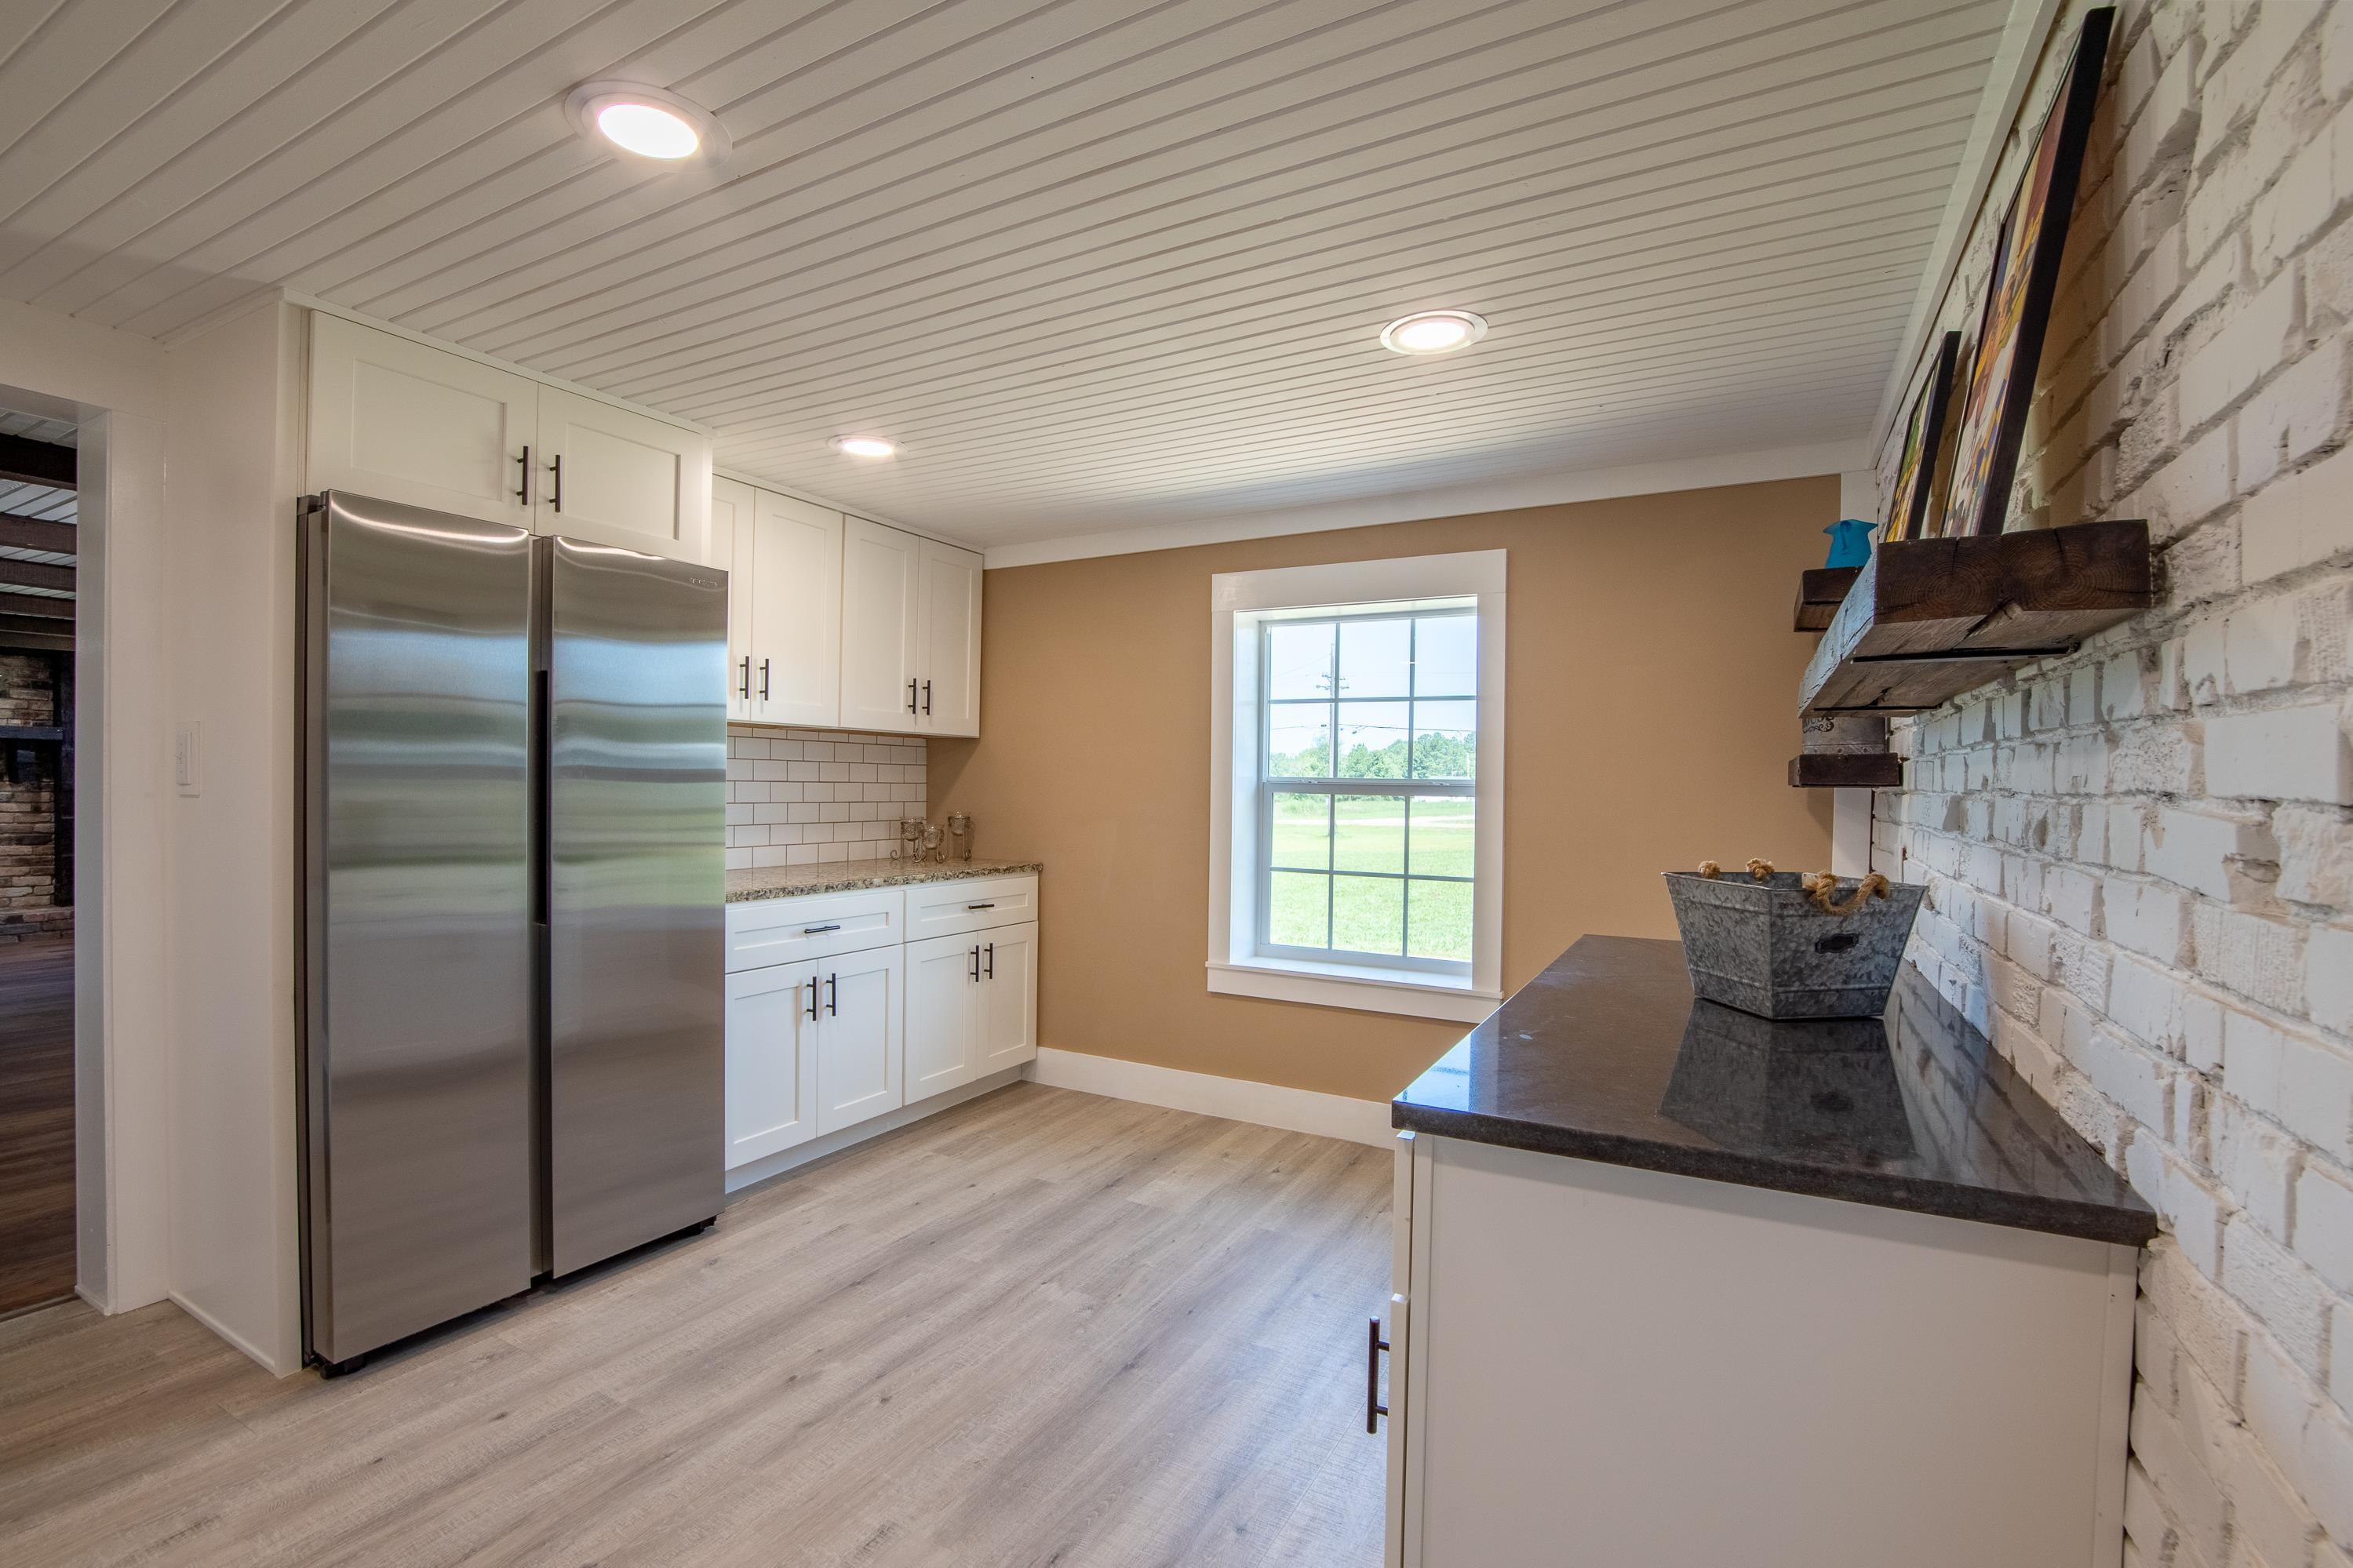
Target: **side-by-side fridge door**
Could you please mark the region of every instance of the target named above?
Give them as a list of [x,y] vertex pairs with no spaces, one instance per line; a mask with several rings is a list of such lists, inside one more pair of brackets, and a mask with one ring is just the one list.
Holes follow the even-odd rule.
[[303,1190],[306,1351],[337,1363],[526,1289],[532,1274],[533,973],[529,821],[531,538],[525,530],[332,492],[306,500],[300,515],[304,650],[301,690]]
[[723,826],[725,746],[726,577],[720,571],[557,536],[543,541],[548,1006],[546,1267],[560,1276],[716,1215],[723,1195]]

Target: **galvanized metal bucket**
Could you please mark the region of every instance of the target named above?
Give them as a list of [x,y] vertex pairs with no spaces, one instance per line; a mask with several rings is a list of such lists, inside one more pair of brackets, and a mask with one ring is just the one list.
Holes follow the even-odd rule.
[[[1694,990],[1701,996],[1766,1018],[1869,1017],[1883,1014],[1926,889],[1916,884],[1893,884],[1885,898],[1870,897],[1844,916],[1825,911],[1805,890],[1797,873],[1777,872],[1761,880],[1737,871],[1712,879],[1695,872],[1665,873]],[[1833,897],[1841,904],[1852,899],[1854,881],[1840,883]]]

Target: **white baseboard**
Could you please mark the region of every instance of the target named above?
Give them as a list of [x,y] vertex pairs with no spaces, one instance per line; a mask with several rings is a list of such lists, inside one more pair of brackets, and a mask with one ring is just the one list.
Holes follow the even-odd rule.
[[1022,1067],[1008,1068],[970,1083],[727,1171],[724,1181],[726,1198],[731,1202],[750,1188],[804,1165],[1023,1079]]
[[1024,1075],[1040,1084],[1387,1148],[1395,1138],[1388,1103],[1194,1072],[1057,1048],[1041,1047]]
[[284,1377],[301,1370],[300,1365],[281,1366],[243,1336],[231,1330],[214,1316],[194,1303],[181,1292],[174,1290],[168,1294],[168,1300],[228,1344],[276,1376]]

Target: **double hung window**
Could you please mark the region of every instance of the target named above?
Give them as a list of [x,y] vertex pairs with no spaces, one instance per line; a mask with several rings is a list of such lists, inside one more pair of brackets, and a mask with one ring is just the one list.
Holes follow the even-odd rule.
[[1500,994],[1504,553],[1498,551],[1220,574],[1213,577],[1212,860],[1208,984],[1211,991],[1455,1019],[1479,1018]]
[[1468,976],[1472,946],[1477,740],[1477,616],[1467,606],[1432,611],[1269,619],[1261,623],[1261,868],[1257,948],[1269,955],[1349,961]]

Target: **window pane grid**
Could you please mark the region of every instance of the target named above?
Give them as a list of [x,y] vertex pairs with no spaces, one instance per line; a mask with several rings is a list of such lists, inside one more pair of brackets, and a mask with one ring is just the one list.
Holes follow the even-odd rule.
[[[1273,952],[1467,971],[1472,875],[1457,874],[1451,861],[1470,861],[1463,831],[1475,824],[1475,690],[1443,678],[1424,690],[1424,625],[1440,626],[1432,666],[1451,658],[1461,675],[1472,676],[1472,612],[1335,617],[1271,622],[1262,635],[1261,812],[1265,871],[1261,901],[1261,946]],[[1416,826],[1436,836],[1417,854]],[[1301,809],[1314,796],[1324,797],[1322,813]],[[1320,814],[1320,841],[1308,825]]]

